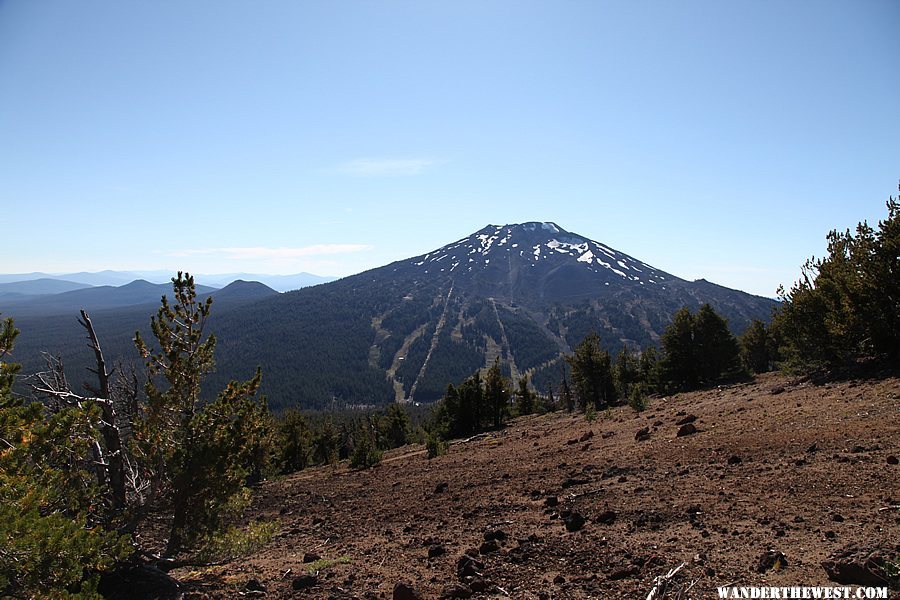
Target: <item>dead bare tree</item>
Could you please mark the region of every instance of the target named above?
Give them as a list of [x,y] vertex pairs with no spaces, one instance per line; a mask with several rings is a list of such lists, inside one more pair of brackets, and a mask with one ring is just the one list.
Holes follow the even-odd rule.
[[[140,487],[139,477],[126,454],[123,438],[123,425],[117,414],[116,406],[117,402],[113,395],[112,372],[108,371],[99,340],[88,313],[82,309],[79,323],[85,328],[90,347],[95,354],[96,368],[87,369],[96,376],[99,384],[95,387],[85,383],[85,389],[92,395],[83,396],[72,391],[66,378],[61,358],[45,355],[48,367],[47,371],[36,374],[39,384],[32,385],[33,392],[54,400],[64,406],[76,406],[83,409],[87,404],[95,404],[100,410],[99,431],[103,441],[93,440],[92,450],[98,482],[101,486],[108,485],[111,505],[114,511],[121,511],[126,507],[128,482],[137,491]],[[137,393],[136,380],[134,386],[120,384],[115,388],[135,400]]]

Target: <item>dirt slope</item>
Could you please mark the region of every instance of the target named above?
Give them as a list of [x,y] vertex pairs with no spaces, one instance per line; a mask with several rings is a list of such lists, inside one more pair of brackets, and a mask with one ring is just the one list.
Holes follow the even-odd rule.
[[[886,508],[900,502],[900,466],[892,464],[900,453],[900,378],[841,382],[818,386],[770,374],[747,384],[654,400],[646,412],[638,414],[627,407],[612,409],[589,424],[582,415],[554,414],[520,419],[503,431],[451,447],[449,453],[429,462],[419,446],[390,452],[382,466],[355,473],[342,466],[309,470],[265,485],[253,504],[251,518],[278,520],[281,533],[267,547],[249,557],[220,566],[172,573],[191,589],[190,597],[236,597],[391,598],[397,581],[408,582],[423,598],[437,598],[459,582],[458,561],[467,550],[478,558],[470,567],[482,575],[468,580],[477,597],[548,598],[645,598],[656,577],[685,561],[675,583],[682,588],[696,581],[690,597],[714,597],[715,586],[733,583],[748,585],[831,585],[820,563],[831,553],[852,544],[900,555],[900,511]],[[761,556],[770,550],[785,554],[774,569],[758,573]],[[565,511],[575,511],[587,520],[580,530],[569,533],[564,521]],[[677,438],[678,421],[693,415],[697,433]],[[248,592],[247,583],[254,578],[266,592]],[[635,432],[649,426],[649,440],[636,441]],[[323,560],[304,565],[304,554],[317,553]],[[501,538],[480,548],[497,529]],[[313,566],[318,576],[303,577]]]

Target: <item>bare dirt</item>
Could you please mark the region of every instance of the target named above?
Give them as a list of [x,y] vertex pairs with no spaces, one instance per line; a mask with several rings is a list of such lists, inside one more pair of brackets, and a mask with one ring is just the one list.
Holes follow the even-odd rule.
[[[255,498],[249,517],[278,522],[279,532],[269,545],[247,557],[218,566],[173,571],[194,598],[258,597],[391,598],[399,581],[423,597],[600,598],[646,598],[656,578],[684,562],[685,566],[673,580],[673,589],[693,588],[683,597],[712,598],[718,585],[833,585],[821,564],[830,554],[850,546],[900,556],[900,465],[894,464],[900,453],[900,378],[814,384],[768,374],[750,383],[655,399],[643,414],[624,406],[600,413],[592,423],[580,414],[555,413],[518,419],[504,430],[451,446],[447,454],[429,461],[421,447],[410,446],[387,453],[383,464],[366,471],[351,471],[344,465],[309,470],[264,484]],[[679,437],[680,421],[691,421],[697,432]],[[634,434],[646,427],[650,436],[639,442]]]

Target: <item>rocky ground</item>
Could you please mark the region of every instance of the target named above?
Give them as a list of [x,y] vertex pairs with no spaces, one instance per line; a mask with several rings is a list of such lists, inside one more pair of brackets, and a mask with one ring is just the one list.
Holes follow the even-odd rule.
[[[896,564],[900,555],[900,378],[853,380],[818,385],[769,374],[750,383],[656,399],[643,414],[624,406],[602,413],[591,423],[582,415],[560,413],[516,419],[507,429],[451,446],[447,454],[429,461],[421,447],[407,447],[388,453],[381,465],[366,471],[350,471],[346,465],[309,470],[265,484],[255,498],[249,517],[279,523],[279,532],[271,543],[248,557],[217,566],[172,571],[194,598],[256,597],[373,598],[505,597],[518,598],[646,598],[657,576],[686,563],[672,579],[667,598],[690,588],[682,597],[712,598],[720,585],[833,585],[821,563],[843,549],[863,558],[873,553]],[[845,577],[859,578],[844,564]]]

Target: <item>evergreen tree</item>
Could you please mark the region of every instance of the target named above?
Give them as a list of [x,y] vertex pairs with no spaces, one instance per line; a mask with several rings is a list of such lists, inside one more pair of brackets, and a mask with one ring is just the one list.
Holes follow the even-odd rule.
[[587,336],[576,347],[573,355],[566,356],[566,360],[571,368],[574,390],[581,409],[586,409],[588,405],[598,409],[604,408],[613,403],[617,398],[612,372],[610,354],[601,348],[599,335],[592,333]]
[[567,412],[572,412],[575,407],[575,400],[568,382],[568,379],[564,370],[563,373],[560,392],[561,400]]
[[622,398],[629,398],[632,386],[636,384],[640,381],[640,360],[629,352],[627,345],[624,345],[617,355],[616,360],[613,366],[613,375],[614,383],[618,396]]
[[374,437],[376,430],[369,418],[366,418],[361,425],[357,428],[353,437],[355,443],[349,458],[349,464],[351,468],[362,469],[366,469],[375,466],[381,462],[383,454],[377,447]]
[[800,279],[789,292],[779,289],[782,304],[773,321],[773,329],[778,333],[786,366],[805,370],[842,368],[861,358],[876,358],[894,366],[900,358],[900,204],[892,198],[887,201],[888,218],[880,223],[877,231],[864,222],[857,225],[856,233],[832,231],[828,234],[828,255],[823,259],[810,258],[802,268]]
[[763,373],[769,370],[772,361],[770,357],[771,343],[766,325],[762,321],[754,320],[746,331],[740,336],[741,359],[745,367],[749,370],[755,373]]
[[489,409],[486,404],[483,385],[481,379],[480,371],[476,371],[472,376],[465,380],[458,389],[459,412],[455,423],[454,432],[459,435],[467,435],[481,430],[490,418]]
[[339,436],[333,422],[330,418],[326,418],[315,432],[312,439],[312,453],[313,461],[318,464],[330,464],[338,461],[339,449]]
[[547,383],[547,393],[545,405],[545,410],[548,412],[553,412],[558,410],[556,400],[554,396],[553,387],[552,381]]
[[669,388],[685,390],[695,389],[701,385],[715,382],[724,378],[733,377],[741,373],[740,356],[740,349],[737,341],[727,328],[727,322],[712,309],[708,304],[704,304],[694,316],[686,306],[675,313],[672,323],[667,327],[662,336],[662,342],[665,356],[661,363],[661,377]]
[[411,435],[411,428],[409,416],[402,406],[396,403],[392,403],[387,409],[385,414],[380,420],[379,428],[382,437],[385,441],[385,445],[389,448],[396,448],[404,445],[408,443]]
[[264,400],[256,397],[261,378],[260,371],[248,382],[232,382],[209,404],[201,403],[201,386],[204,376],[212,370],[215,336],[204,334],[213,298],[201,302],[197,299],[193,276],[179,272],[173,280],[174,305],[164,296],[156,316],[151,319],[151,329],[160,349],[153,353],[137,332],[134,340],[147,365],[148,377],[144,388],[147,398],[145,409],[135,422],[135,440],[151,473],[151,492],[157,500],[169,499],[173,516],[166,551],[169,556],[176,555],[187,545],[203,539],[219,527],[225,510],[242,490],[249,476],[262,469],[260,450],[265,444],[268,411]]
[[3,360],[12,349],[17,333],[10,318],[0,322],[0,596],[96,598],[97,575],[132,552],[127,536],[97,526],[97,520],[103,520],[102,504],[95,501],[98,494],[97,482],[91,468],[90,447],[98,437],[97,426],[101,414],[97,406],[65,407],[50,413],[38,402],[27,403],[12,394],[12,385],[20,366]]
[[655,348],[651,346],[643,350],[640,355],[639,368],[639,380],[643,383],[646,393],[655,393],[659,391],[659,360],[657,352]]
[[503,376],[500,365],[499,356],[486,374],[484,386],[484,397],[485,403],[489,410],[494,428],[501,428],[508,414],[509,406],[509,388],[507,379]]
[[517,411],[519,415],[526,415],[534,412],[534,395],[528,386],[528,375],[523,375],[519,380],[516,395]]
[[693,336],[699,376],[701,383],[711,383],[721,379],[733,377],[741,373],[740,352],[739,344],[733,334],[728,329],[726,320],[716,313],[709,304],[703,304],[693,319]]
[[661,339],[664,355],[661,365],[661,377],[668,385],[677,389],[695,389],[699,382],[698,363],[693,336],[693,317],[688,307],[682,307],[673,316],[672,322],[663,332]]
[[289,409],[282,414],[277,426],[280,451],[279,463],[283,473],[290,473],[307,468],[312,463],[313,445],[312,432],[308,421],[298,409]]

